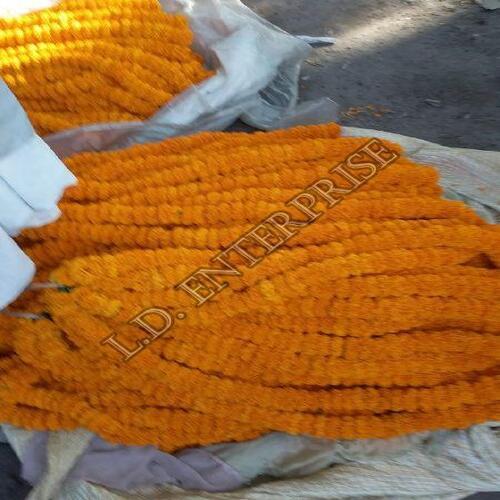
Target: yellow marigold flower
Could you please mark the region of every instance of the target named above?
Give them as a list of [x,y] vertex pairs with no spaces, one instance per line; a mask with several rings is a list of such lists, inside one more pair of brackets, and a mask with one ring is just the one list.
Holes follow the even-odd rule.
[[[211,260],[273,213],[289,209],[287,202],[330,171],[368,141],[362,138],[341,138],[336,123],[256,134],[209,132],[111,152],[79,154],[65,161],[80,181],[64,195],[61,220],[45,227],[25,231],[17,241],[39,266],[38,281],[51,281],[52,288],[26,292],[12,308],[41,314],[39,321],[0,316],[0,421],[35,429],[69,429],[84,427],[113,442],[158,446],[167,452],[188,446],[249,439],[274,430],[332,438],[381,438],[431,429],[460,428],[498,418],[500,407],[500,310],[498,306],[500,230],[485,223],[464,204],[442,199],[436,170],[401,157],[330,209],[319,195],[313,208],[324,213],[268,255],[260,240],[247,240],[246,251],[262,259],[255,267],[245,266],[240,253],[230,262],[243,272],[241,276],[225,277],[230,285],[200,308],[189,295],[173,288],[199,268],[222,268]],[[175,314],[173,327],[156,340],[130,320],[153,306],[184,315],[182,321]],[[125,364],[118,351],[100,343],[111,336],[129,351],[149,345]],[[72,123],[71,112],[35,110],[34,115],[50,127],[49,119]],[[163,322],[150,318],[152,327],[161,327]],[[96,119],[100,111],[86,109]],[[362,174],[352,169],[355,181]]]
[[[24,106],[38,132],[44,134],[92,123],[142,120],[149,117],[176,95],[212,74],[204,68],[202,58],[191,49],[192,35],[186,19],[182,16],[163,12],[158,0],[99,1],[78,1],[68,0],[48,9],[14,18],[0,19],[0,73]],[[62,120],[59,113],[71,114]]]

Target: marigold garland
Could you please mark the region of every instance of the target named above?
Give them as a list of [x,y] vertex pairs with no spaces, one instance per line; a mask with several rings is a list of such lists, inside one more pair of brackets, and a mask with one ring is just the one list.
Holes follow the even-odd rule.
[[[45,314],[37,321],[0,316],[0,420],[34,429],[87,428],[114,442],[155,445],[167,450],[231,440],[249,439],[273,430],[335,438],[374,438],[432,429],[462,427],[500,417],[500,318],[497,298],[500,282],[499,227],[488,225],[462,203],[442,200],[436,171],[402,157],[332,209],[318,204],[324,215],[240,277],[231,279],[229,288],[202,307],[172,287],[275,210],[284,210],[285,202],[365,143],[366,139],[340,138],[338,125],[330,124],[265,133],[204,133],[111,152],[79,154],[65,161],[79,178],[79,185],[66,193],[59,222],[23,233],[17,241],[39,265],[38,281],[50,280],[67,287],[26,292],[12,308]],[[128,321],[140,312],[154,306],[184,311],[188,316],[125,365],[117,352],[99,342],[113,334],[131,350],[146,333]],[[261,256],[263,248],[250,243],[247,248]]]
[[192,36],[187,21],[183,16],[165,13],[157,0],[128,0],[120,2],[104,0],[64,0],[54,7],[14,18],[0,19],[0,74],[20,100],[38,132],[44,134],[91,123],[141,120],[149,117],[174,96],[212,74],[204,68],[202,58],[191,50]]

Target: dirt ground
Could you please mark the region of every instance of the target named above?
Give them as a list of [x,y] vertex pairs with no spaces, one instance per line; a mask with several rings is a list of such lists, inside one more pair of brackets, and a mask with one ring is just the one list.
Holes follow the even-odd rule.
[[340,122],[346,125],[372,128],[409,135],[450,146],[500,150],[500,10],[487,11],[470,0],[243,0],[245,4],[278,26],[294,34],[334,36],[337,40],[335,45],[317,49],[304,65],[301,85],[302,99],[310,99],[327,95],[341,106]]

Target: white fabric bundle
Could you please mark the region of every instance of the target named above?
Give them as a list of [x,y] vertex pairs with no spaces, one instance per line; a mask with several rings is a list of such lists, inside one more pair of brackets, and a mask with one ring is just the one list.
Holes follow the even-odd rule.
[[9,236],[17,236],[21,230],[27,227],[37,227],[53,221],[59,217],[60,213],[57,204],[66,188],[75,183],[76,179],[46,144],[35,133],[22,107],[4,82],[0,79],[0,310],[13,301],[32,279],[35,269],[34,265]]

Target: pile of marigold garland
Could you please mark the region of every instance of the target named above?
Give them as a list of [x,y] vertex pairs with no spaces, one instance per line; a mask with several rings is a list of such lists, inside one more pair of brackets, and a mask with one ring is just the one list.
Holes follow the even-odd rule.
[[[253,268],[230,280],[230,286],[201,307],[172,287],[269,214],[283,209],[284,203],[365,143],[366,139],[339,137],[339,128],[333,124],[266,133],[206,133],[113,152],[80,154],[67,160],[68,167],[79,176],[79,185],[69,190],[62,205],[63,218],[45,228],[26,231],[18,241],[39,266],[39,278],[69,287],[26,292],[13,308],[43,315],[38,321],[0,316],[0,420],[31,429],[71,429],[84,426],[113,442],[153,445],[168,450],[223,441],[249,439],[274,430],[333,438],[379,438],[429,429],[457,428],[500,418],[500,312],[498,307],[500,240],[499,227],[486,224],[461,202],[442,200],[436,171],[402,157]],[[113,333],[131,349],[146,334],[128,321],[143,310],[155,306],[186,312],[186,318],[126,364],[115,350],[99,343]]]
[[90,123],[139,120],[147,118],[177,94],[206,78],[210,74],[203,66],[202,58],[191,50],[192,33],[184,16],[164,13],[158,0],[63,0],[54,7],[14,18],[0,19],[0,74],[21,102],[38,132],[44,134]]

